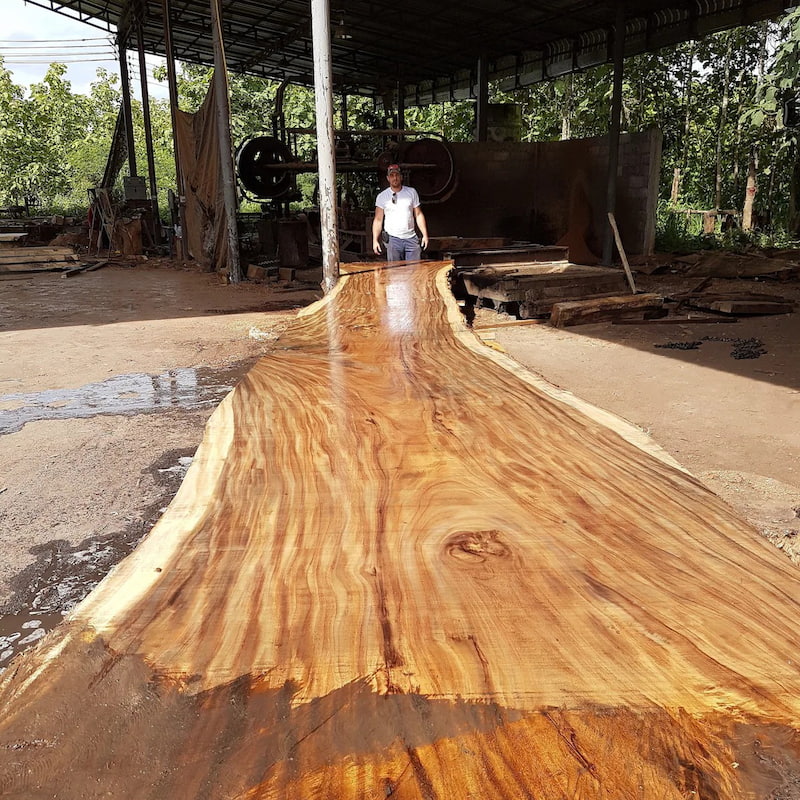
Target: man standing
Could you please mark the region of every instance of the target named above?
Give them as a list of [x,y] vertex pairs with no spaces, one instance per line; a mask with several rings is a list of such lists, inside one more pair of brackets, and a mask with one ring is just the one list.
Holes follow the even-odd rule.
[[[388,261],[405,260],[419,260],[421,256],[421,249],[426,249],[428,244],[427,224],[421,208],[418,194],[415,189],[403,186],[403,178],[399,165],[393,164],[388,167],[387,175],[389,187],[377,195],[375,214],[372,227],[374,252],[380,256],[381,251],[380,236],[384,227],[389,238],[387,246],[387,257]],[[421,234],[421,240],[417,237],[415,222]]]

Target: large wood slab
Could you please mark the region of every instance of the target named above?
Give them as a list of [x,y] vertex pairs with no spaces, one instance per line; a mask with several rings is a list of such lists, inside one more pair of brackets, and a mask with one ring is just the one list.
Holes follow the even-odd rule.
[[638,432],[539,382],[466,331],[447,288],[447,263],[426,263],[373,270],[364,265],[294,324],[217,409],[179,494],[146,540],[42,643],[13,662],[0,685],[0,795],[4,798],[268,799],[367,798],[437,799],[548,798],[789,798],[798,780],[800,589],[797,570],[691,476],[633,442]]

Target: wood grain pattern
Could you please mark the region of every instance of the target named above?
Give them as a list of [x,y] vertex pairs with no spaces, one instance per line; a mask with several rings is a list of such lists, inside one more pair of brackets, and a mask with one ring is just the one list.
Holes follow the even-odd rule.
[[372,268],[356,265],[324,301],[307,310],[216,410],[182,488],[150,536],[38,648],[15,660],[0,685],[0,796],[12,798],[403,798],[767,798],[800,786],[799,572],[691,476],[634,442],[637,432],[538,381],[502,355],[488,350],[464,326],[447,287],[447,262]]

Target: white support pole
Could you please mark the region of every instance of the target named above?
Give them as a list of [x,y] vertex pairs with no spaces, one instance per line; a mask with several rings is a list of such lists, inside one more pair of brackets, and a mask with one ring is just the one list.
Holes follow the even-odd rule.
[[335,170],[335,154],[330,19],[330,0],[311,0],[313,50],[319,181],[319,197],[323,267],[322,289],[327,293],[333,288],[339,277],[339,256]]
[[229,90],[222,32],[219,0],[210,0],[212,30],[214,49],[214,73],[218,134],[224,207],[226,222],[229,254],[227,263],[228,279],[231,283],[239,283],[242,278],[239,254],[237,221],[236,216],[237,205],[230,124]]

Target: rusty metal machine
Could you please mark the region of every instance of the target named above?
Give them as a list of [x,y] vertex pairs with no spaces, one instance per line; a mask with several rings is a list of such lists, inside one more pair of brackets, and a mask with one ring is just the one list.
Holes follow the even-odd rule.
[[[407,183],[415,188],[424,203],[441,202],[449,196],[455,186],[455,167],[451,151],[444,139],[433,134],[398,130],[347,131],[337,131],[337,173],[375,173],[382,189],[387,185],[385,175],[389,164],[398,162],[403,170]],[[316,172],[318,168],[316,161],[300,161],[294,156],[292,147],[275,135],[259,135],[245,141],[239,148],[236,161],[239,180],[245,195],[257,201],[283,201],[295,199],[296,186],[295,177],[298,173]],[[288,136],[314,134],[313,129],[287,128],[285,132]]]

